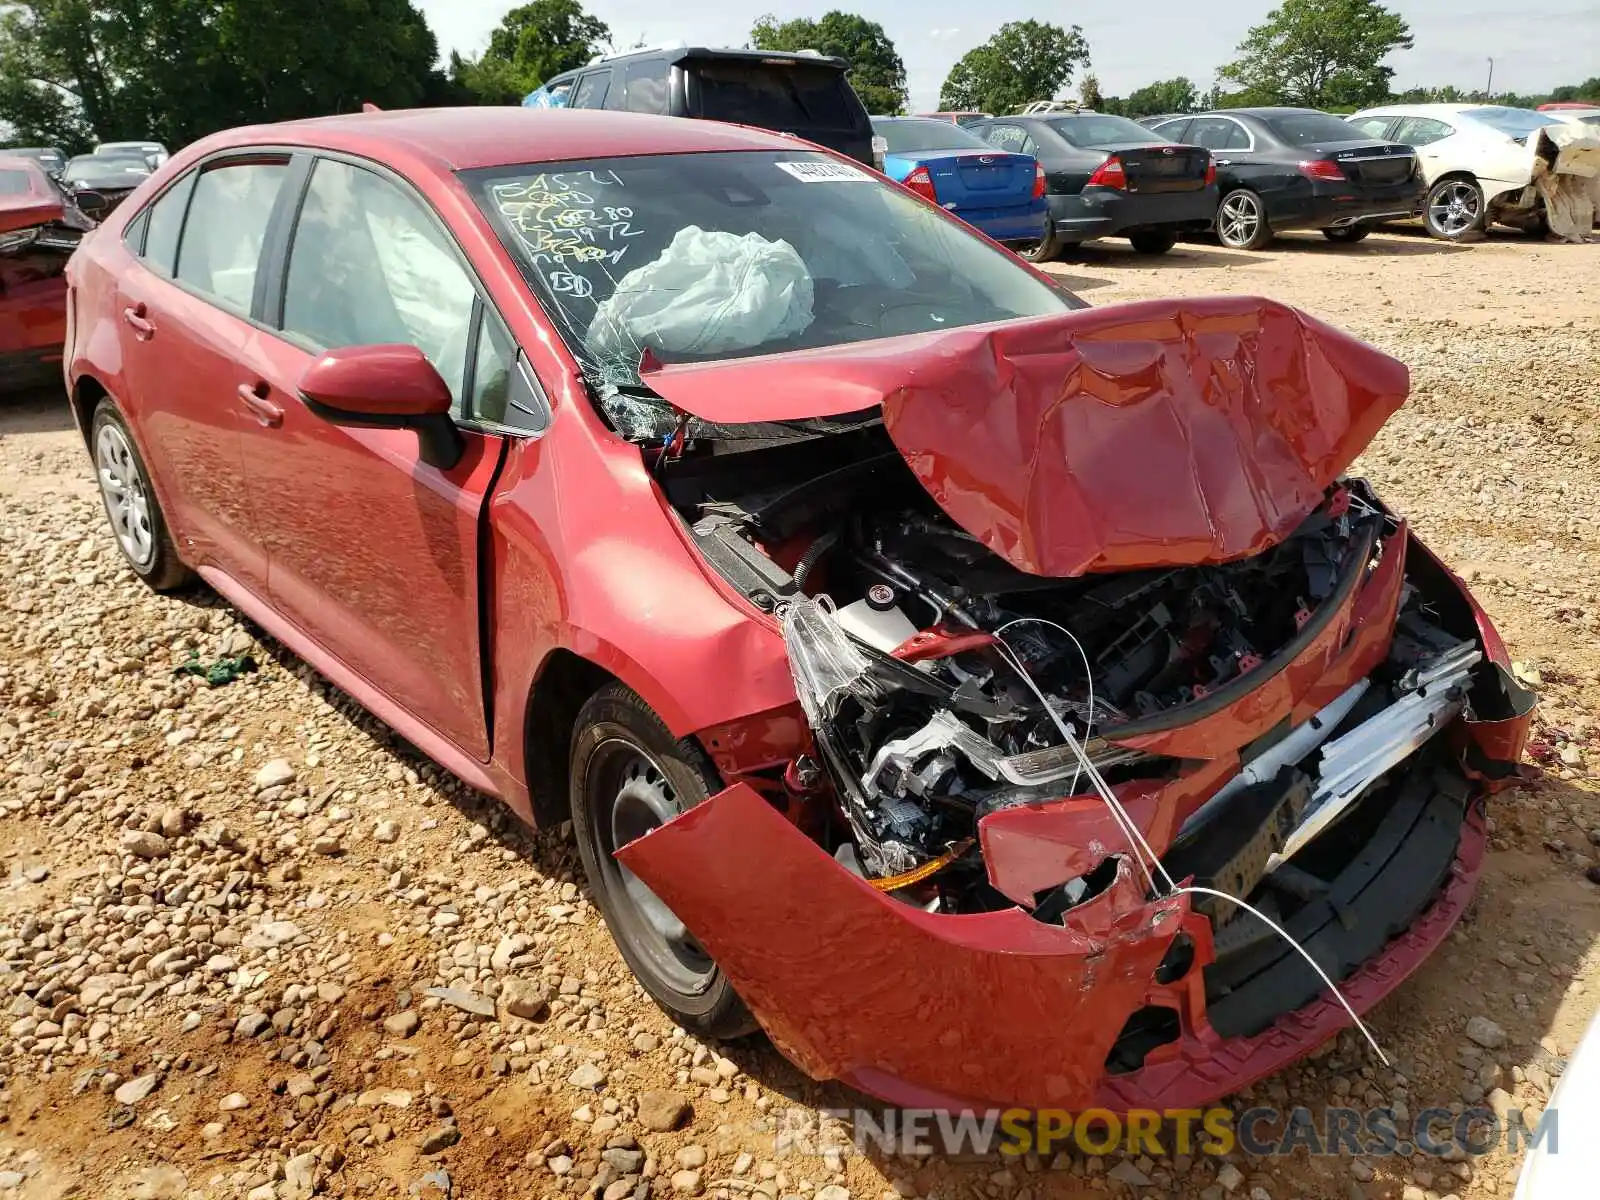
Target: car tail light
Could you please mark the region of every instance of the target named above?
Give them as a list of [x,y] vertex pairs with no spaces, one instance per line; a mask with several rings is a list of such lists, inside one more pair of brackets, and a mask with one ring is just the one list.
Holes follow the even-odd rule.
[[905,187],[917,194],[933,202],[937,202],[936,190],[928,170],[925,166],[918,166],[911,171],[902,182]]
[[1092,173],[1086,186],[1099,186],[1123,190],[1126,186],[1126,174],[1124,165],[1117,155],[1111,155]]
[[1046,174],[1042,164],[1036,161],[1032,194],[1033,198],[1040,198],[1046,194],[1047,186]]
[[1217,175],[1215,160],[1208,153],[1207,166],[1204,181],[1204,185],[1209,186],[1215,184]]
[[1300,172],[1309,179],[1342,183],[1347,182],[1347,178],[1338,164],[1330,160],[1309,160],[1298,163]]

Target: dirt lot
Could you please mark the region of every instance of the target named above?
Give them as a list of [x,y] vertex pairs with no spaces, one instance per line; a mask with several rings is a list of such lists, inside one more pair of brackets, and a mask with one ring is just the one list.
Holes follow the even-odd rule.
[[[557,832],[530,836],[414,754],[208,593],[158,600],[121,568],[64,407],[51,396],[0,401],[0,1005],[0,1197],[221,1197],[666,1195],[1039,1198],[1088,1194],[1283,1200],[1510,1196],[1513,1158],[1327,1157],[920,1161],[784,1151],[778,1132],[816,1109],[865,1102],[803,1079],[763,1043],[702,1047],[673,1028],[632,982],[585,896],[573,849]],[[1360,464],[1431,545],[1468,575],[1545,694],[1530,784],[1495,799],[1493,848],[1476,908],[1442,951],[1372,1017],[1396,1071],[1350,1040],[1236,1099],[1236,1104],[1391,1104],[1406,1113],[1488,1100],[1538,1111],[1600,996],[1600,888],[1586,879],[1600,841],[1600,256],[1596,247],[1540,245],[1514,236],[1456,248],[1399,233],[1340,248],[1312,234],[1251,255],[1190,243],[1158,261],[1135,257],[1120,243],[1086,249],[1058,269],[1094,303],[1177,293],[1260,293],[1301,305],[1364,336],[1412,365],[1414,395]],[[224,687],[173,672],[185,660],[249,653],[260,669]],[[1481,1015],[1502,1028],[1505,1043],[1480,1047],[1465,1031]]]

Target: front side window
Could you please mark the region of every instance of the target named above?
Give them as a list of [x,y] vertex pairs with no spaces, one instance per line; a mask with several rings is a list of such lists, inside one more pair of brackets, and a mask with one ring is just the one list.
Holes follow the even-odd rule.
[[196,181],[176,260],[175,277],[242,315],[250,313],[263,242],[277,198],[289,168],[286,160],[227,163],[203,171]]
[[706,361],[849,343],[1062,312],[1080,305],[1011,256],[867,171],[821,153],[792,151],[692,153],[498,168],[468,174],[469,185],[594,385],[604,390],[640,386],[639,361],[646,349],[665,362]]
[[476,292],[465,269],[441,230],[419,201],[374,171],[324,158],[315,166],[291,245],[284,297],[283,328],[322,349],[359,345],[410,344],[422,350],[443,376],[460,408]]
[[572,107],[589,109],[602,107],[608,91],[612,73],[609,68],[584,75],[578,82],[570,103]]
[[1180,143],[1188,143],[1187,131],[1194,122],[1189,117],[1161,123],[1153,127],[1152,131],[1158,136]]

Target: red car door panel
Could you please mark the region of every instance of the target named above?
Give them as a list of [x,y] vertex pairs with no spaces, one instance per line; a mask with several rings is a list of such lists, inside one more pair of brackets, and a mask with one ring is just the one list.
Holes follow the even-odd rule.
[[266,594],[267,563],[251,513],[239,438],[247,421],[236,396],[239,354],[256,332],[247,320],[227,312],[141,267],[132,266],[118,280],[119,331],[128,395],[120,398],[130,407],[145,458],[154,460],[164,483],[169,518],[185,559],[195,565],[217,565],[255,593]]
[[[281,420],[250,418],[242,442],[255,513],[270,562],[269,592],[273,605],[296,626],[419,719],[481,762],[489,757],[481,665],[478,547],[480,513],[501,461],[504,438],[465,431],[466,451],[456,467],[444,472],[421,461],[416,432],[339,426],[313,415],[298,396],[296,383],[315,356],[265,332],[257,333],[240,362],[248,366],[240,382],[260,399],[283,410]],[[234,404],[248,410],[236,387]]]

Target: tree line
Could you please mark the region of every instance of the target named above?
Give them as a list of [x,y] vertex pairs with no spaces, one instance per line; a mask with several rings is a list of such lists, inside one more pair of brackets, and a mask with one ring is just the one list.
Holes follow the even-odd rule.
[[[479,103],[513,104],[548,79],[605,53],[630,50],[577,0],[537,0],[510,8],[477,56],[453,53],[441,67],[435,35],[411,0],[14,0],[0,5],[0,120],[10,125],[14,144],[51,144],[75,151],[95,141],[155,138],[174,147],[227,127],[352,111],[369,101],[385,108]],[[1205,93],[1187,77],[1155,81],[1124,96],[1102,96],[1083,29],[1033,20],[1010,22],[956,61],[941,87],[940,108],[1005,113],[1035,100],[1064,97],[1078,75],[1077,97],[1087,106],[1132,116],[1254,104],[1290,104],[1346,111],[1391,98],[1392,71],[1383,60],[1414,43],[1405,19],[1373,0],[1285,0],[1248,33]],[[909,101],[904,64],[882,24],[837,9],[814,19],[756,18],[746,45],[772,51],[813,49],[851,62],[851,83],[873,114],[903,114]],[[1487,99],[1524,107],[1552,100],[1600,100],[1600,76],[1541,95],[1484,94],[1454,87],[1414,89],[1396,97],[1405,101]]]

